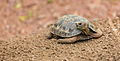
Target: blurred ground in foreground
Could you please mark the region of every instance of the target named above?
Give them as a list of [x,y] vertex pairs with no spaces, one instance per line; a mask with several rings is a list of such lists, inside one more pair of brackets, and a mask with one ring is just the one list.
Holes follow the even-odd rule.
[[101,18],[99,19],[109,17],[111,18],[115,16],[119,16],[120,14],[120,3],[119,5],[120,0],[52,0],[54,1],[50,0],[49,1],[47,0],[0,0],[0,38],[2,39],[6,39],[14,35],[22,34],[27,34],[33,32],[41,31],[43,29],[49,24],[54,22],[57,18],[62,16],[66,14],[76,14],[85,17],[90,20],[98,20],[96,19]]

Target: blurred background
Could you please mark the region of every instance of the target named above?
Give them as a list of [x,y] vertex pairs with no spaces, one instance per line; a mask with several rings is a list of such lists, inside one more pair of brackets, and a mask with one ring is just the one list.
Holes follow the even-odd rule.
[[34,32],[39,32],[45,28],[50,24],[56,22],[54,21],[58,19],[57,18],[62,16],[66,14],[74,14],[82,16],[88,19],[89,20],[94,20],[108,18],[108,17],[112,18],[117,16],[120,17],[120,0],[0,0],[0,39],[6,39],[12,37],[14,35],[23,35],[28,34]]

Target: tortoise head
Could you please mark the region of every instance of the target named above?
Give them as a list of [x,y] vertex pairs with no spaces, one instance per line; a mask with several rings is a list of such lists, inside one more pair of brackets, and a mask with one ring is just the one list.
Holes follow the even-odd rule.
[[78,21],[80,22],[76,22],[76,25],[79,30],[82,30],[80,31],[87,29],[85,28],[89,28],[88,24],[82,21]]

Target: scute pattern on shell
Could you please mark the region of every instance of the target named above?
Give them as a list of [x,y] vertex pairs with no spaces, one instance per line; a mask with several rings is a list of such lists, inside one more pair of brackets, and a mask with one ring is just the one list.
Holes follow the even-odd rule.
[[63,17],[59,18],[51,28],[51,33],[52,33],[59,36],[64,37],[70,37],[75,36],[81,33],[81,31],[77,29],[75,22],[83,21],[89,24],[89,21],[86,19],[80,16],[74,15],[64,15]]

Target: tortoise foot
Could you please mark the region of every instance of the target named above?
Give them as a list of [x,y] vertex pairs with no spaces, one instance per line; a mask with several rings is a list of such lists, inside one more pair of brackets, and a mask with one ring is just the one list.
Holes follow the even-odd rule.
[[102,36],[103,34],[101,30],[99,29],[95,30],[97,31],[97,33],[93,33],[91,36],[94,38],[98,38]]

